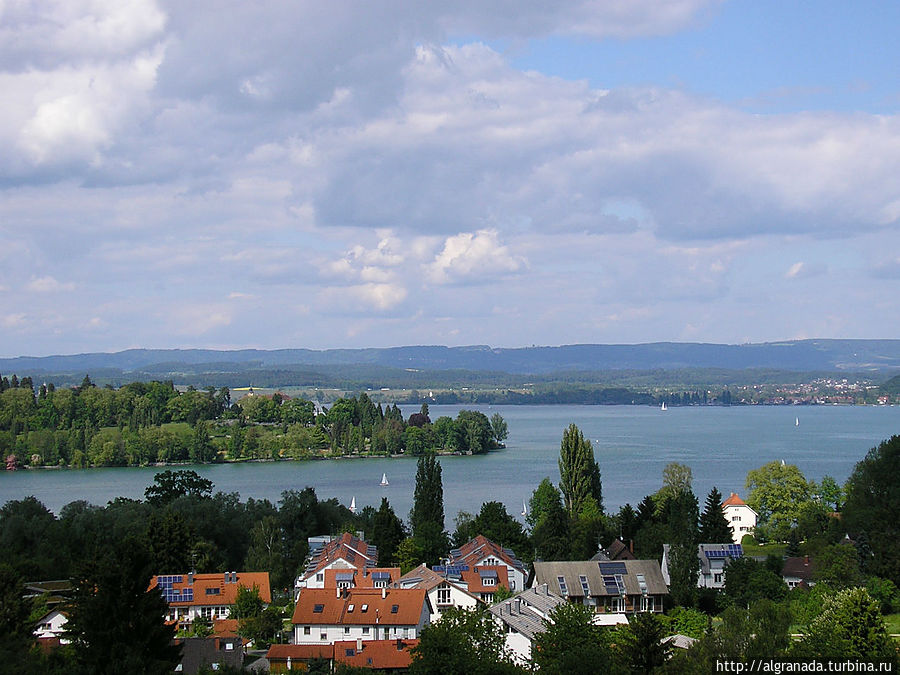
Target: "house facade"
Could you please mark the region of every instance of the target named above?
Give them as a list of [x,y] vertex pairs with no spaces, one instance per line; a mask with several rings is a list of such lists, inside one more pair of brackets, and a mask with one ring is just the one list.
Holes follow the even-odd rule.
[[753,533],[757,524],[758,514],[743,501],[736,493],[732,492],[731,494],[722,504],[723,513],[731,528],[732,532],[733,543],[737,544],[741,544],[744,536]]
[[404,640],[417,638],[423,627],[429,623],[432,612],[424,589],[404,589],[392,588],[370,589],[307,589],[302,590],[296,603],[292,619],[294,644],[331,644],[343,640]]
[[226,619],[241,587],[258,589],[260,598],[267,607],[271,602],[271,592],[268,572],[226,572],[224,573],[200,574],[158,575],[151,579],[150,588],[158,588],[165,598],[169,607],[166,617],[166,621],[178,623],[179,629],[186,628],[197,618],[212,622]]
[[524,563],[516,557],[512,550],[498,545],[481,535],[474,538],[459,548],[451,550],[448,566],[452,568],[460,568],[464,566],[469,569],[487,567],[504,566],[507,570],[507,580],[505,584],[508,590],[515,592],[524,589],[528,575]]
[[326,573],[330,570],[345,572],[353,570],[360,572],[377,568],[377,547],[368,544],[363,540],[349,533],[344,533],[339,537],[335,538],[313,551],[310,555],[306,568],[303,573],[298,576],[295,582],[295,597],[303,588],[326,588]]
[[663,612],[663,600],[668,592],[659,563],[654,560],[621,560],[617,561],[567,561],[534,563],[535,575],[533,587],[547,585],[549,591],[571,602],[581,603],[591,607],[599,614],[631,614],[639,612]]
[[401,577],[394,586],[403,589],[421,589],[425,591],[430,605],[434,612],[431,618],[432,623],[440,620],[442,614],[453,607],[469,610],[479,606],[480,598],[467,590],[461,583],[461,577],[455,578],[440,574],[424,565],[421,565]]
[[563,598],[551,592],[547,584],[540,585],[520,592],[508,600],[493,605],[489,609],[494,621],[501,626],[504,632],[506,649],[512,653],[515,660],[521,665],[529,665],[532,654],[535,636],[545,630],[545,621],[549,621],[551,613],[555,607],[566,602]]

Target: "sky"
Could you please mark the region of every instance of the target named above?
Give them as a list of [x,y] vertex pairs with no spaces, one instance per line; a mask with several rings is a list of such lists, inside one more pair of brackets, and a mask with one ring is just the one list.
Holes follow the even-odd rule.
[[900,4],[870,1],[674,0],[461,0],[450,3],[408,1],[0,0],[0,357],[154,348],[340,348],[430,344],[511,347],[581,343],[705,342],[738,343],[811,338],[895,338],[900,331]]

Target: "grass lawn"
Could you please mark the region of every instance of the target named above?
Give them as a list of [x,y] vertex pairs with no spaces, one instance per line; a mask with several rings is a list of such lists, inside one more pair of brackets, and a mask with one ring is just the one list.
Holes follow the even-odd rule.
[[787,544],[783,543],[769,543],[767,544],[742,544],[744,556],[763,556],[774,555],[782,558],[786,552]]
[[900,613],[885,615],[884,619],[887,631],[890,634],[900,634]]

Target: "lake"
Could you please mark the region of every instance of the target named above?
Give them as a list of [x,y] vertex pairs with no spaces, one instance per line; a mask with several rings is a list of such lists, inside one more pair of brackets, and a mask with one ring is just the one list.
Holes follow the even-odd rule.
[[[827,473],[842,483],[870,448],[900,431],[900,406],[788,406],[674,407],[667,410],[637,406],[434,406],[429,410],[432,420],[445,414],[454,417],[460,409],[478,409],[489,416],[498,411],[510,426],[506,449],[483,456],[441,457],[446,523],[452,532],[452,520],[459,511],[477,512],[484,501],[502,501],[510,513],[519,515],[523,503],[545,476],[558,483],[558,451],[564,428],[574,422],[593,444],[602,475],[604,506],[611,511],[628,502],[634,505],[660,487],[663,467],[671,461],[689,465],[693,470],[694,490],[702,503],[712,485],[727,496],[732,490],[743,495],[746,472],[773,460],[796,464],[808,479],[819,480]],[[405,518],[412,505],[416,468],[414,458],[354,458],[334,460],[206,465],[191,468],[214,482],[216,490],[240,493],[241,498],[264,498],[276,502],[282,491],[313,486],[321,500],[333,497],[348,505],[354,496],[358,509],[368,504],[377,508],[383,496],[388,498],[398,515]],[[163,467],[0,472],[0,503],[33,495],[55,512],[68,502],[81,499],[101,505],[118,496],[142,499],[145,488]],[[383,472],[391,482],[387,488],[378,485]],[[403,416],[419,410],[406,405]]]

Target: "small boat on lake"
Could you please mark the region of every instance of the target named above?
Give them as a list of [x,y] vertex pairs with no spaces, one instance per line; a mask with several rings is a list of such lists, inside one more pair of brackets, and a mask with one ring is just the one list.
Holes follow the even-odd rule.
[[355,514],[356,512],[356,507],[355,496],[354,496],[351,501],[350,507],[349,508],[350,512]]
[[390,484],[389,483],[385,473],[384,472],[380,483],[381,487],[387,486]]

